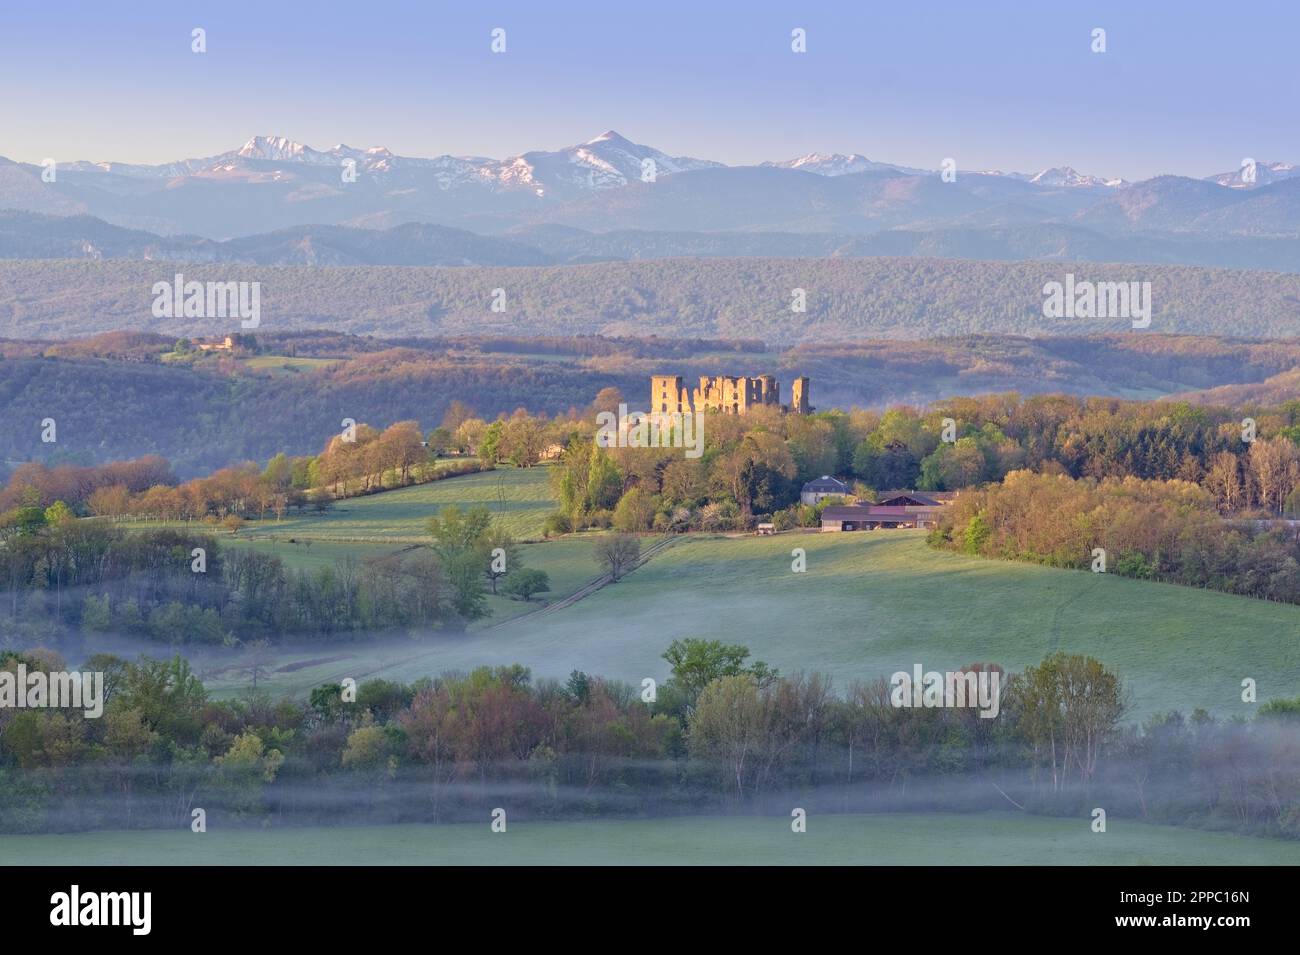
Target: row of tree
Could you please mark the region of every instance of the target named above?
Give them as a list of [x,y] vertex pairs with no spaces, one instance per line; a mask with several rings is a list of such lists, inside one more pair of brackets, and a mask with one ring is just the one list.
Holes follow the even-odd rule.
[[[485,819],[489,808],[507,804],[514,818],[726,810],[727,806],[803,805],[818,809],[991,809],[1013,802],[1034,811],[1083,814],[1099,803],[1115,814],[1300,837],[1300,765],[1292,757],[1300,740],[1300,700],[1267,703],[1252,720],[1216,721],[1204,713],[1159,715],[1139,726],[1123,725],[1124,694],[1120,679],[1097,660],[1058,653],[1016,675],[974,666],[1005,678],[998,717],[984,720],[974,709],[899,707],[886,681],[855,683],[839,694],[825,675],[777,673],[737,645],[686,637],[667,648],[671,676],[652,698],[633,687],[575,671],[566,682],[534,679],[517,664],[400,683],[379,680],[317,687],[308,700],[274,699],[257,690],[237,700],[213,700],[183,659],[126,661],[106,655],[89,658],[82,668],[105,673],[104,717],[86,720],[80,711],[0,709],[0,831],[188,826],[196,806],[216,825],[271,819],[299,824]],[[50,651],[0,654],[0,669],[64,670],[66,664]]]
[[399,422],[381,431],[363,424],[350,427],[331,440],[319,455],[291,457],[280,452],[261,467],[251,462],[221,469],[208,476],[178,483],[164,460],[154,457],[93,467],[58,466],[50,469],[36,462],[19,466],[2,495],[12,505],[0,513],[0,528],[17,519],[32,520],[32,510],[61,502],[76,515],[147,520],[229,522],[232,530],[246,519],[282,518],[290,508],[328,508],[332,500],[447,478],[483,469],[476,459],[438,462],[438,453],[429,451],[416,422]]

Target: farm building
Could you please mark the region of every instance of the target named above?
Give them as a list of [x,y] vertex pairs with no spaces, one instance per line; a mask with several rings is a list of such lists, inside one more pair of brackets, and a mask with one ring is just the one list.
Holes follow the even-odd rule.
[[880,528],[927,528],[935,526],[940,511],[956,497],[954,493],[945,493],[942,499],[926,494],[911,491],[894,493],[875,504],[860,504],[826,507],[821,514],[821,531],[832,531],[874,530]]
[[822,532],[833,531],[850,531],[867,529],[870,509],[870,505],[834,505],[824,508],[821,515],[821,528]]
[[933,523],[932,517],[927,524],[925,517],[908,512],[904,507],[896,507],[856,504],[858,505],[831,506],[824,509],[821,516],[821,531],[826,532],[869,530],[884,528],[911,528],[929,526]]
[[803,485],[800,496],[801,503],[807,505],[814,505],[827,498],[834,496],[847,497],[851,496],[851,490],[848,484],[830,476],[825,475],[821,477],[810,481]]
[[929,491],[921,492],[910,490],[893,490],[882,494],[878,503],[884,504],[893,503],[895,499],[904,497],[914,499],[918,505],[927,506],[933,506],[937,504],[950,504],[960,495],[960,491]]
[[907,492],[882,499],[878,504],[878,508],[898,509],[901,514],[914,516],[918,522],[917,526],[933,526],[939,512],[945,504],[928,495],[915,492]]

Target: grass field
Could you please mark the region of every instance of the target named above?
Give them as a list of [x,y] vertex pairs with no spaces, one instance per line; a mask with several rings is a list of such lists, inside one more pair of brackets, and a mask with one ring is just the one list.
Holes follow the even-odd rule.
[[332,366],[341,363],[344,359],[332,358],[298,357],[279,355],[258,355],[240,360],[240,364],[250,369],[290,373],[312,371]]
[[[701,636],[746,644],[760,658],[786,672],[801,670],[829,673],[841,689],[851,680],[885,676],[918,663],[940,671],[983,660],[1017,670],[1058,649],[1095,656],[1120,672],[1129,691],[1132,719],[1161,710],[1206,708],[1222,716],[1247,715],[1251,707],[1240,702],[1240,681],[1249,675],[1258,681],[1260,700],[1300,694],[1300,607],[1162,584],[963,556],[929,549],[919,531],[836,535],[785,535],[763,538],[684,537],[629,576],[554,614],[519,619],[490,632],[356,651],[370,674],[401,680],[484,664],[523,663],[537,675],[563,677],[574,669],[630,681],[669,676],[662,652],[675,637]],[[807,550],[807,572],[791,573],[791,548]],[[296,670],[282,688],[301,691],[307,674]],[[540,544],[528,562],[545,568],[541,555],[562,544]],[[580,577],[581,550],[575,550],[574,579]]]
[[523,864],[705,865],[855,864],[876,865],[1300,865],[1300,844],[1110,819],[1106,833],[1092,833],[1088,821],[995,813],[964,815],[809,815],[806,833],[793,834],[788,817],[692,817],[650,820],[575,822],[509,822],[506,833],[492,833],[488,824],[425,825],[193,832],[108,832],[64,835],[0,836],[0,864],[21,865],[156,865],[256,865],[260,864],[367,865],[500,865]]
[[[340,644],[281,653],[267,688],[296,694],[343,676],[408,679],[487,664],[523,663],[539,676],[564,677],[575,669],[632,682],[669,676],[661,654],[674,638],[697,635],[745,644],[758,657],[786,672],[801,670],[829,673],[841,689],[851,680],[881,677],[920,663],[928,669],[953,669],[971,662],[994,662],[1018,670],[1057,649],[1093,655],[1119,671],[1130,693],[1130,719],[1164,710],[1206,708],[1221,716],[1248,715],[1252,707],[1239,701],[1242,678],[1257,680],[1260,700],[1300,695],[1300,607],[1151,582],[969,557],[927,547],[922,532],[897,531],[855,534],[789,534],[763,538],[687,535],[623,580],[553,614],[522,616],[535,607],[501,597],[488,598],[492,614],[464,635],[428,634],[417,640]],[[292,566],[319,567],[347,555],[363,557],[428,543],[424,522],[446,504],[486,504],[518,538],[537,537],[550,510],[549,468],[496,470],[340,502],[335,511],[249,525],[224,545],[270,550]],[[598,574],[589,539],[575,537],[522,546],[523,562],[550,574],[552,602],[574,592]],[[223,696],[241,689],[239,670],[232,667],[212,685]],[[791,572],[793,547],[807,550],[807,572]]]
[[[236,359],[237,364],[247,369],[285,374],[314,371],[341,363],[344,359],[334,358],[300,357],[284,355],[256,355],[246,358]],[[228,353],[219,352],[178,354],[173,352],[159,354],[160,360],[166,363],[190,363],[209,361]]]
[[529,603],[504,597],[488,597],[491,616],[474,624],[473,629],[481,629],[499,624],[510,618],[538,609],[540,599],[551,603],[573,593],[603,573],[593,554],[593,546],[597,535],[583,535],[542,543],[524,544],[520,546],[520,560],[523,566],[543,570],[548,574],[551,588],[549,592],[533,598]]
[[[340,501],[332,512],[248,523],[235,536],[218,527],[212,529],[222,548],[245,548],[278,556],[288,567],[310,569],[333,565],[337,560],[349,557],[361,560],[431,543],[424,523],[450,503],[464,507],[484,503],[492,510],[495,519],[521,537],[540,536],[541,521],[554,506],[541,507],[541,519],[531,520],[538,477],[545,487],[545,472],[539,469],[493,472],[498,476],[506,476],[508,498],[504,509],[496,497],[498,486],[489,474],[473,474],[376,495]],[[591,558],[592,540],[576,538],[549,543],[543,552],[539,543],[520,545],[527,566],[537,566],[551,574],[552,590],[548,600],[570,593],[597,574],[597,566]],[[148,527],[166,526],[156,523],[129,526]],[[494,495],[491,501],[482,500],[485,493]],[[511,501],[523,505],[511,510]]]
[[349,557],[360,560],[370,557],[378,557],[393,553],[401,548],[391,544],[358,542],[348,542],[325,539],[297,538],[290,542],[291,535],[274,535],[268,534],[249,536],[240,535],[233,537],[218,530],[217,537],[223,550],[246,549],[279,557],[287,568],[313,570],[323,567],[333,567],[338,560]]
[[[447,505],[486,505],[495,518],[520,539],[540,537],[544,518],[555,508],[549,492],[549,469],[539,467],[530,469],[509,469],[459,476],[432,483],[338,502],[333,510],[322,514],[311,511],[281,520],[251,521],[233,536],[218,527],[211,529],[224,549],[246,549],[279,557],[288,568],[309,570],[330,567],[345,557],[360,560],[407,551],[430,543],[424,523]],[[358,678],[401,664],[428,644],[399,640],[388,640],[381,646],[363,642],[329,644],[316,649],[286,648],[275,655],[268,689],[303,694],[318,685],[347,676]],[[490,628],[572,594],[602,573],[592,554],[594,536],[572,536],[561,540],[520,544],[520,559],[524,565],[547,572],[551,590],[527,603],[502,596],[487,596],[489,616],[471,625],[471,632]],[[242,690],[246,678],[238,654],[207,655],[200,661],[205,680],[217,697],[227,696]],[[169,526],[160,522],[133,522],[121,526],[139,528]]]
[[[556,508],[549,490],[549,467],[543,466],[526,469],[504,468],[448,478],[424,484],[338,500],[330,510],[321,514],[310,509],[289,514],[279,521],[272,514],[263,519],[248,521],[233,538],[222,526],[168,521],[123,521],[116,525],[128,529],[153,529],[172,526],[210,532],[224,544],[272,538],[388,545],[428,544],[429,540],[425,525],[429,517],[437,515],[441,508],[453,504],[463,508],[485,504],[496,519],[520,540],[541,539],[545,517]],[[437,466],[444,469],[460,463],[455,459],[442,459]]]
[[429,538],[424,524],[443,507],[454,504],[463,507],[486,505],[497,520],[519,539],[541,538],[544,519],[555,508],[549,489],[549,468],[540,467],[524,469],[503,469],[455,477],[426,484],[341,500],[328,512],[287,516],[283,521],[268,520],[248,523],[238,536],[251,538],[272,537],[396,544],[428,543]]
[[[333,643],[316,648],[288,647],[275,650],[270,672],[263,685],[273,692],[305,695],[314,687],[350,676],[359,680],[398,668],[405,669],[413,657],[427,654],[434,642],[442,649],[452,645],[464,646],[472,660],[472,649],[480,631],[492,628],[572,594],[602,573],[592,554],[593,537],[571,537],[555,541],[520,545],[520,559],[524,566],[543,570],[549,575],[551,590],[527,602],[488,594],[487,603],[490,615],[472,624],[468,634],[459,636],[437,635],[418,640],[389,639],[381,643],[351,642]],[[237,546],[280,555],[290,567],[330,566],[336,558],[350,555],[361,559],[369,553],[381,555],[395,552],[393,546],[324,541],[312,541],[310,547],[265,539],[238,540]],[[248,679],[241,655],[224,652],[195,656],[201,677],[215,698],[235,696],[245,688]]]

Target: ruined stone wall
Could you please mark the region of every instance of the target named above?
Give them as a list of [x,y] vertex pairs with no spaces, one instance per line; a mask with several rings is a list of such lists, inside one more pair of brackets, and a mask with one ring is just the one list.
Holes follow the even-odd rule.
[[797,378],[793,387],[791,404],[788,409],[781,403],[780,384],[772,375],[741,377],[721,375],[700,377],[699,386],[692,390],[683,387],[681,376],[651,376],[651,410],[656,412],[681,413],[709,410],[730,414],[745,414],[752,408],[761,406],[776,407],[795,413],[808,413],[812,410],[808,402],[808,379],[804,377]]

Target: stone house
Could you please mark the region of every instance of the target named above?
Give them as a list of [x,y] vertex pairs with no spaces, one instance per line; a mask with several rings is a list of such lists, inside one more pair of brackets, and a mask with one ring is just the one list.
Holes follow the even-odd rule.
[[843,497],[848,498],[852,496],[851,489],[848,484],[828,475],[824,475],[804,484],[801,490],[800,497],[801,504],[808,505],[815,505],[828,497]]

